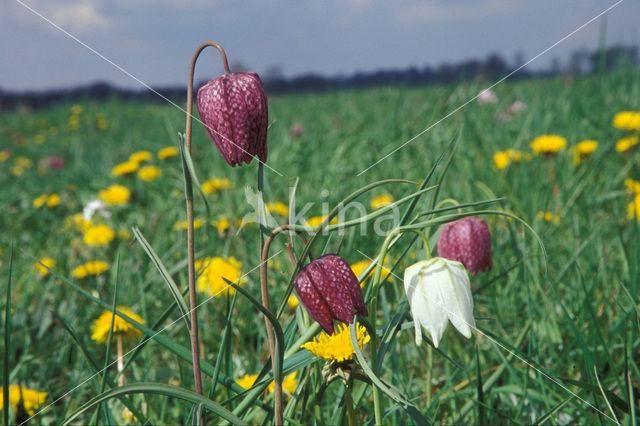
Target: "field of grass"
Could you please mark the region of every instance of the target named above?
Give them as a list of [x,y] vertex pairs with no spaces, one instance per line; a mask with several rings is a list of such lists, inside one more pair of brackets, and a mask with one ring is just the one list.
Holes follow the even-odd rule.
[[[272,307],[282,306],[281,324],[285,338],[284,370],[292,385],[285,400],[285,420],[293,424],[347,424],[348,400],[354,399],[354,422],[374,423],[374,399],[385,424],[420,423],[637,423],[640,393],[640,220],[640,145],[619,153],[615,144],[624,137],[638,138],[638,131],[614,128],[612,118],[621,111],[640,111],[640,71],[630,70],[608,75],[504,83],[495,88],[497,103],[472,102],[423,134],[419,134],[485,88],[478,82],[423,88],[385,88],[269,98],[269,157],[264,170],[264,201],[289,203],[290,189],[296,187],[296,207],[310,206],[303,218],[324,214],[358,188],[383,179],[421,181],[436,166],[428,184],[440,186],[420,197],[411,218],[424,212],[435,218],[460,212],[493,211],[480,215],[490,226],[494,268],[471,277],[477,329],[467,340],[450,325],[436,350],[428,340],[417,346],[402,279],[405,268],[426,256],[419,239],[407,233],[390,249],[386,263],[392,269],[380,291],[375,314],[378,339],[363,345],[362,356],[371,363],[373,345],[385,344],[376,378],[357,361],[335,363],[319,358],[299,346],[318,330],[301,306],[289,306],[287,290],[295,268],[287,255],[286,236],[277,237],[270,251],[269,284]],[[77,413],[73,422],[181,424],[193,421],[194,405],[191,393],[181,399],[178,389],[194,390],[188,329],[171,292],[132,229],[137,227],[182,291],[187,289],[184,180],[180,155],[159,159],[159,149],[178,146],[178,133],[184,131],[184,112],[172,105],[113,102],[88,101],[36,111],[19,110],[0,114],[0,267],[3,385],[22,385],[22,405],[18,386],[4,405],[3,418],[15,423],[57,424]],[[269,388],[271,368],[263,316],[243,294],[213,291],[198,293],[204,394],[249,424],[269,421],[273,404]],[[256,191],[258,163],[232,169],[223,161],[201,124],[194,121],[193,161],[210,209],[196,195],[196,258],[231,257],[241,264],[241,287],[259,298],[260,227],[240,220],[253,211],[244,194],[247,186]],[[313,256],[337,252],[352,264],[377,257],[385,237],[370,223],[317,237],[312,248]],[[111,344],[94,339],[94,320],[113,305],[130,307],[147,328],[107,337]],[[83,208],[114,183],[128,188],[130,197],[82,221]],[[399,200],[416,192],[417,184],[394,182],[374,187],[357,198],[370,211],[373,198],[383,194]],[[535,154],[529,143],[545,133],[566,137],[567,147],[554,155]],[[162,174],[146,181],[135,171],[114,177],[114,168],[142,150],[152,154],[135,166]],[[578,162],[572,147],[582,140],[597,140],[597,150]],[[508,166],[498,169],[493,154],[513,149]],[[105,392],[114,397],[79,412],[86,402]],[[439,225],[428,230],[434,255]],[[76,268],[94,260],[107,263],[105,267]],[[390,384],[374,398],[373,382]],[[527,105],[522,111],[507,111],[516,100]],[[110,241],[98,241],[107,234],[102,223],[115,233]],[[221,419],[209,411],[206,421],[217,424]],[[253,387],[247,375],[263,374]],[[389,231],[393,225],[390,219],[377,228]],[[124,352],[124,369],[113,362]],[[48,257],[50,270],[37,264]],[[112,390],[129,385],[124,395]],[[273,213],[282,224],[288,219]],[[301,134],[291,132],[297,123]]]

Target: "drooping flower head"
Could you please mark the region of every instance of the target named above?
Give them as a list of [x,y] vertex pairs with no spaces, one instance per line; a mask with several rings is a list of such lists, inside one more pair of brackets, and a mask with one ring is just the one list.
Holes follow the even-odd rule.
[[440,257],[435,257],[417,263],[407,268],[404,275],[404,285],[414,321],[416,345],[420,345],[422,341],[422,327],[428,332],[437,348],[449,320],[456,329],[467,338],[471,337],[471,330],[476,327],[473,315],[473,303],[467,271],[461,263]]
[[333,321],[334,319],[351,325],[355,311],[367,317],[368,313],[357,278],[344,258],[335,254],[327,254],[304,266],[294,280],[294,284],[300,300],[313,319],[317,321],[328,334],[333,334],[334,330]]
[[481,219],[473,217],[467,217],[445,224],[443,227],[437,243],[438,251],[439,256],[444,258],[461,262],[473,275],[479,271],[493,268],[492,267],[491,242],[489,229],[486,223]]
[[248,164],[256,154],[263,163],[267,161],[267,136],[268,114],[267,100],[262,83],[258,75],[252,72],[240,72],[231,74],[226,74],[210,81],[198,90],[197,99],[197,105],[200,116],[207,130],[226,162],[232,166],[240,165],[244,162]]

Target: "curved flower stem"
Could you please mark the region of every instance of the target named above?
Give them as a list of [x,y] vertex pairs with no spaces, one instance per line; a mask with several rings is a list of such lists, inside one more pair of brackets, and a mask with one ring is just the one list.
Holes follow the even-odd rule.
[[[270,354],[272,361],[272,367],[274,374],[274,423],[278,426],[283,424],[282,409],[282,384],[280,378],[275,379],[276,363],[280,361],[276,357],[276,346],[274,332],[269,320],[265,315],[265,322],[267,331]],[[280,233],[284,231],[293,230],[293,226],[287,224],[280,226],[271,232],[267,238],[263,246],[260,265],[260,273],[261,293],[263,306],[270,311],[267,280],[267,263],[270,246],[275,237]],[[302,233],[298,231],[298,234],[305,245],[307,243],[306,239]]]
[[[196,393],[203,395],[200,362],[197,311],[197,301],[195,285],[194,233],[194,217],[193,194],[192,188],[188,186],[186,197],[187,225],[187,234],[188,278],[190,310],[191,317],[190,322],[190,337],[192,353],[194,378],[195,383]],[[189,71],[187,95],[187,110],[185,134],[186,148],[189,154],[191,153],[193,97],[193,83],[195,67],[197,59],[201,52],[208,46],[214,46],[220,53],[224,64],[225,74],[229,73],[228,63],[225,52],[219,44],[214,42],[206,42],[201,45],[193,55]]]

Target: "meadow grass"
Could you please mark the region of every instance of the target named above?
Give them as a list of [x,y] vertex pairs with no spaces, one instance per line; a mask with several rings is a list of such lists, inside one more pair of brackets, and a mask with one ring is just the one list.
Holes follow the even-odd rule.
[[[437,351],[427,343],[416,347],[401,278],[405,267],[426,255],[407,235],[388,253],[393,270],[380,292],[377,327],[390,338],[379,376],[412,403],[426,420],[438,423],[637,423],[639,386],[640,222],[627,214],[634,195],[625,187],[625,179],[640,180],[638,145],[623,153],[615,150],[616,141],[633,133],[611,127],[613,115],[622,110],[640,111],[640,72],[628,70],[605,75],[510,82],[496,87],[497,104],[473,102],[362,174],[368,167],[478,93],[483,82],[421,88],[383,88],[270,97],[269,157],[265,171],[264,200],[288,203],[290,188],[296,185],[296,205],[314,204],[304,217],[322,215],[350,193],[376,180],[395,178],[422,181],[455,136],[457,148],[449,167],[439,164],[435,177],[445,174],[437,197],[464,203],[501,199],[478,208],[509,212],[529,224],[536,234],[508,216],[484,215],[492,232],[493,270],[471,277],[478,332],[468,341],[449,327]],[[137,226],[182,291],[186,289],[186,231],[175,228],[185,219],[182,168],[179,155],[162,160],[155,155],[162,147],[177,146],[179,132],[184,131],[184,113],[172,105],[111,101],[59,105],[45,110],[4,112],[0,118],[0,151],[7,152],[0,166],[0,271],[3,311],[10,296],[10,323],[3,317],[2,351],[9,375],[2,384],[21,384],[48,394],[34,423],[61,423],[91,398],[117,386],[115,336],[110,348],[91,339],[93,321],[110,306],[128,306],[145,320],[146,335],[169,327],[126,359],[125,382],[146,384],[81,413],[75,421],[101,423],[136,422],[122,416],[125,405],[154,423],[187,423],[193,415],[193,401],[180,399],[158,383],[193,390],[188,331],[168,287],[131,229]],[[205,395],[250,424],[268,419],[272,396],[267,391],[248,401],[235,379],[271,370],[262,315],[245,296],[224,292],[215,297],[200,292],[200,323]],[[214,178],[229,178],[232,187],[206,194],[211,214],[197,198],[195,216],[204,222],[196,231],[196,257],[234,257],[247,279],[241,286],[256,297],[260,290],[257,267],[261,248],[258,225],[237,223],[252,210],[245,197],[245,187],[257,188],[256,165],[228,168],[199,123],[194,123],[192,159],[201,182]],[[286,402],[285,419],[293,424],[346,423],[345,386],[336,377],[337,367],[293,345],[312,324],[301,308],[286,308],[280,318],[286,342],[285,372],[297,372],[296,394]],[[117,235],[107,245],[87,246],[76,215],[103,190],[116,183],[127,187],[132,195],[126,203],[108,208],[112,216],[91,220],[107,224]],[[358,226],[341,235],[321,236],[312,254],[338,252],[351,263],[376,256],[384,238],[368,225],[364,236]],[[282,304],[294,267],[287,257],[284,237],[273,244],[269,281],[273,306]],[[149,150],[154,157],[142,165],[160,166],[163,175],[146,183],[135,174],[114,177],[112,168],[140,150]],[[372,384],[357,379],[352,387],[358,423],[373,423]],[[568,148],[552,156],[535,155],[528,144],[543,133],[565,136]],[[417,422],[398,402],[382,394],[383,423],[397,424]],[[366,207],[376,195],[389,194],[397,200],[416,191],[415,185],[397,183],[378,187],[360,197]],[[576,165],[570,148],[584,139],[598,140],[598,150]],[[109,263],[109,270],[78,279],[73,269],[95,259]],[[511,148],[520,152],[521,159],[498,171],[492,155]],[[34,207],[34,199],[44,194],[61,196],[59,205]],[[56,261],[51,271],[33,269],[38,260],[47,257]],[[416,212],[428,211],[434,202],[432,192],[419,201]],[[21,422],[35,413],[11,411],[10,421]],[[511,114],[506,111],[515,100],[526,103],[526,110]],[[122,343],[125,353],[142,341],[142,334]],[[50,156],[64,157],[64,168],[52,168]],[[215,225],[225,217],[231,227],[222,233]],[[299,137],[290,131],[297,122],[304,128]],[[436,227],[431,232],[431,249],[435,252]],[[107,374],[94,375],[107,364]]]

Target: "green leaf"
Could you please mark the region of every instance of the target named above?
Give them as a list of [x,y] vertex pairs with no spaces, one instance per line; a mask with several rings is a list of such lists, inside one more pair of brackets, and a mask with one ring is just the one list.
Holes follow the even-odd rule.
[[189,316],[189,310],[180,290],[167,269],[156,253],[137,227],[133,227],[132,230],[135,237],[141,245],[153,263],[167,285],[175,300],[188,329],[190,329]]
[[[98,366],[98,364],[86,346],[81,341],[66,320],[62,317],[58,315],[54,315],[61,324],[62,324],[64,328],[81,350],[85,358],[91,367],[92,373],[96,376],[102,372]],[[140,422],[144,424],[149,422],[146,418],[134,405],[126,395],[121,395],[120,399],[125,406],[137,417]],[[105,374],[104,375],[104,379],[107,383],[109,387],[113,388],[117,387],[116,382]]]
[[350,325],[350,334],[352,343],[356,357],[366,375],[367,375],[374,385],[394,401],[400,405],[410,417],[420,424],[431,424],[415,406],[411,403],[409,399],[402,394],[401,391],[391,385],[384,382],[379,378],[375,374],[367,362],[359,346],[357,335],[357,323],[354,319],[354,323]]
[[251,303],[267,317],[274,329],[276,337],[276,342],[275,367],[274,376],[277,381],[282,382],[282,377],[281,370],[283,362],[284,350],[284,335],[281,327],[275,315],[254,298],[244,289],[223,277],[224,281],[235,289],[248,299]]
[[192,197],[192,189],[194,184],[205,205],[208,218],[210,215],[210,208],[207,200],[195,171],[195,168],[190,154],[186,148],[185,137],[183,134],[179,134],[180,140],[179,144],[183,165],[183,169],[185,180],[185,192],[188,197]]
[[72,423],[83,413],[93,407],[102,402],[121,395],[126,395],[139,393],[146,394],[156,394],[179,399],[190,402],[194,404],[200,404],[209,411],[234,424],[241,425],[245,424],[242,420],[216,402],[196,393],[176,386],[158,383],[146,383],[142,382],[113,389],[96,396],[80,407],[68,417],[64,420],[62,424],[67,425]]
[[548,421],[551,417],[553,415],[557,412],[565,405],[575,397],[571,396],[566,399],[562,401],[536,420],[533,424],[535,425],[539,425],[544,423]]

